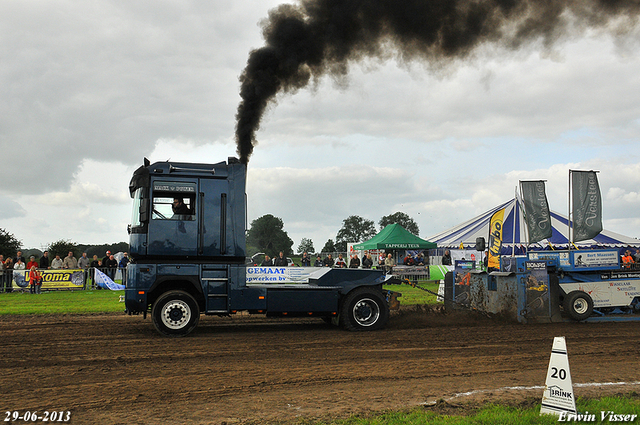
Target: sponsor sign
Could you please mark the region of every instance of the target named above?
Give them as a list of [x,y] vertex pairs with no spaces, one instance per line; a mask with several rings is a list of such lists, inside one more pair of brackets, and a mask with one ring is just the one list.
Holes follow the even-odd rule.
[[594,269],[601,268],[609,269],[614,268],[619,268],[619,256],[617,250],[591,250],[587,251],[571,251],[571,261],[575,268],[590,268]]
[[[84,285],[84,271],[80,269],[75,270],[69,269],[62,270],[39,270],[39,272],[42,276],[42,290],[53,289],[82,289]],[[29,270],[14,270],[13,273],[12,288],[17,289],[24,288],[28,288],[30,284],[29,279]]]
[[525,261],[526,275],[520,278],[522,284],[526,290],[526,307],[525,316],[532,318],[550,317],[549,288],[549,277],[547,271],[547,264],[543,261]]
[[557,251],[553,252],[547,251],[531,251],[526,254],[530,260],[554,260],[557,265],[564,267],[570,267],[569,252],[567,251]]
[[246,282],[249,284],[274,283],[308,283],[310,278],[319,278],[332,269],[328,267],[319,268],[315,267],[247,267],[246,274]]
[[559,416],[564,413],[577,414],[576,408],[566,346],[565,337],[555,337],[553,343],[546,381],[542,399],[542,404],[540,414],[553,414]]

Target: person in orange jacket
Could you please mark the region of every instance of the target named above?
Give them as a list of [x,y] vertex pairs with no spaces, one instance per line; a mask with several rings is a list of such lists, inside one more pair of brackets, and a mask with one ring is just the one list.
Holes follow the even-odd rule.
[[634,260],[629,250],[627,250],[626,249],[625,254],[622,258],[623,266],[625,268],[629,268],[633,267],[630,265],[634,263]]
[[30,294],[41,294],[41,290],[42,276],[35,265],[30,268],[29,276],[30,286]]

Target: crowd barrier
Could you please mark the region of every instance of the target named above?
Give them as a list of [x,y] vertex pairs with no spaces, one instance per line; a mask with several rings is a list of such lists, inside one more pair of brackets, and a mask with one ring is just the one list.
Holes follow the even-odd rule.
[[[41,291],[69,290],[87,290],[100,289],[95,282],[95,268],[91,267],[86,269],[38,269],[42,278]],[[29,279],[29,270],[3,270],[0,276],[0,292],[29,291],[30,284]],[[121,268],[101,268],[96,268],[101,271],[115,282],[120,283],[124,285],[126,276],[125,269]]]

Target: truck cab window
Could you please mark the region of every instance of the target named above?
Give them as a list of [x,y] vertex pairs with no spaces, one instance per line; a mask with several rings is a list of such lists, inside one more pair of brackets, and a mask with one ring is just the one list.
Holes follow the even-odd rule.
[[169,220],[195,220],[195,200],[193,197],[182,194],[171,196],[170,194],[154,195],[153,200],[153,206],[152,219]]

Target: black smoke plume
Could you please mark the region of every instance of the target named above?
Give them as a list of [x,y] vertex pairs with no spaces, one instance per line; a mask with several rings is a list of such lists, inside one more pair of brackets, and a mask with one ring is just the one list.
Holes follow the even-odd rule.
[[236,139],[238,153],[242,162],[246,164],[257,142],[256,135],[264,111],[279,92],[294,92],[306,86],[312,78],[316,79],[325,74],[344,76],[348,70],[348,63],[366,56],[383,58],[391,46],[402,61],[419,59],[441,64],[466,57],[478,46],[489,43],[515,49],[528,42],[539,40],[549,47],[560,37],[572,31],[589,27],[634,26],[640,9],[640,0],[353,0],[303,0],[296,4],[283,4],[270,11],[267,19],[262,23],[265,46],[250,53],[247,65],[240,77],[242,99],[237,110]]

